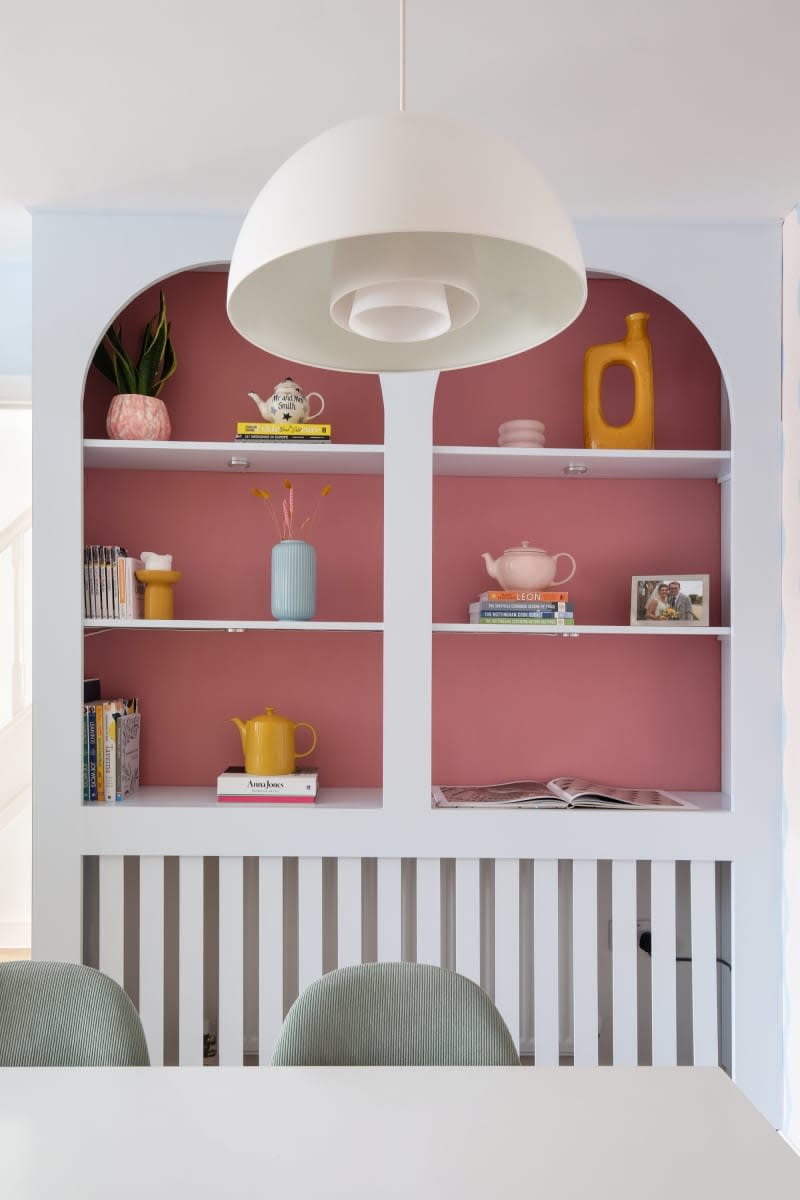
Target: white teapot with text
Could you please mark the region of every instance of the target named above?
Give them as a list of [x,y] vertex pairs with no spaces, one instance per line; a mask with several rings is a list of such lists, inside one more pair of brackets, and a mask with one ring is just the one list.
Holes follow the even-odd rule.
[[[254,400],[264,420],[268,422],[297,424],[316,420],[321,414],[324,408],[324,399],[319,393],[311,392],[306,396],[298,385],[289,377],[276,385],[273,393],[267,400],[263,400],[254,392],[248,392],[249,397]],[[320,405],[315,414],[310,412],[310,401],[312,397],[319,399]]]

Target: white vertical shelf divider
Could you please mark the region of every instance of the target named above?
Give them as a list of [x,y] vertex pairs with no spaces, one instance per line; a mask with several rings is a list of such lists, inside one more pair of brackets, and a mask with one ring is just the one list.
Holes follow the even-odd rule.
[[300,992],[323,973],[322,906],[323,902],[322,859],[318,857],[300,857],[298,861],[298,984]]
[[572,867],[573,907],[572,965],[573,985],[573,1042],[575,1066],[597,1066],[599,1050],[598,964],[597,929],[598,913],[597,890],[597,860],[575,860]]
[[456,971],[470,978],[480,985],[481,952],[480,875],[480,859],[456,859]]
[[117,982],[120,986],[124,986],[124,859],[122,855],[100,855],[99,860],[99,969]]
[[341,967],[359,964],[361,959],[362,900],[361,891],[361,858],[339,858],[337,867],[338,881],[338,910],[337,914],[338,936],[338,947],[337,966]]
[[283,927],[283,858],[261,857],[259,861],[259,1066],[268,1065],[284,1018],[283,992],[283,956],[284,950]]
[[385,730],[403,729],[404,737],[383,737],[383,801],[386,812],[398,813],[410,807],[428,809],[430,802],[431,774],[431,691],[432,669],[431,623],[432,551],[432,417],[438,372],[386,373],[380,376],[384,402],[384,562],[383,721]]
[[203,934],[203,858],[199,856],[182,856],[179,861],[179,1061],[181,1065],[203,1066]]
[[163,1066],[164,1048],[164,860],[162,856],[149,855],[140,857],[140,989],[139,1008],[148,1048],[151,1066]]
[[441,864],[438,858],[417,859],[417,879],[416,883],[417,901],[416,927],[417,935],[417,945],[416,962],[441,965],[442,934],[441,929]]
[[219,1025],[218,1050],[220,1066],[241,1066],[243,1062],[244,1036],[243,1027],[243,859],[239,856],[221,856],[219,860]]
[[676,878],[674,861],[652,861],[651,866],[651,934],[652,965],[652,1066],[675,1066],[677,1062],[676,929]]
[[693,1060],[695,1066],[716,1066],[718,1061],[716,911],[715,863],[708,861],[692,861],[690,870],[691,890],[692,998]]
[[402,958],[402,861],[398,858],[378,858],[377,863],[377,953],[378,961],[387,962],[399,962]]
[[613,1000],[613,1062],[615,1066],[636,1066],[638,1058],[637,1029],[637,961],[636,916],[636,862],[632,860],[613,860],[612,865],[612,978]]
[[494,908],[495,968],[494,999],[518,1048],[520,1041],[520,914],[519,861],[515,859],[497,859],[495,863],[495,885]]
[[559,1066],[559,1004],[558,989],[559,967],[558,908],[558,861],[554,859],[536,859],[534,865],[533,891],[534,897],[533,912],[534,996],[534,1044],[536,1066]]

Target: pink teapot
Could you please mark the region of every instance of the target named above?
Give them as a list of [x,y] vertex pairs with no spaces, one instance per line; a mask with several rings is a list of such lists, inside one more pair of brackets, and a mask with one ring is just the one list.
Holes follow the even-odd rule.
[[[565,584],[575,574],[576,566],[574,558],[568,552],[560,552],[551,556],[541,549],[530,546],[526,540],[521,545],[507,549],[503,555],[495,560],[488,552],[482,555],[489,575],[500,583],[503,590],[541,590]],[[563,556],[571,562],[572,567],[568,574],[561,579],[555,579],[557,569],[556,560]]]

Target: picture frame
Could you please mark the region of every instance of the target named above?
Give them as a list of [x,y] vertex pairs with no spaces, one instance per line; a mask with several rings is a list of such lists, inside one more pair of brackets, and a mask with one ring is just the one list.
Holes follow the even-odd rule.
[[633,576],[631,586],[631,606],[630,625],[655,626],[661,624],[709,626],[710,578],[708,574],[684,573],[655,575]]

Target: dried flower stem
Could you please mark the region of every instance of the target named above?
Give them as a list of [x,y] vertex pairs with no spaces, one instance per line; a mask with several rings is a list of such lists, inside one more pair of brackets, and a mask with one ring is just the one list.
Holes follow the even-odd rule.
[[[266,502],[279,540],[290,540],[294,538],[294,490],[291,480],[285,478],[284,487],[289,493],[288,498],[284,498],[280,507],[280,513],[277,512],[270,493],[266,490],[252,487],[252,494]],[[322,489],[313,512],[301,522],[296,536],[300,538],[306,528],[311,526],[318,510],[322,498],[328,495],[331,490],[331,484],[326,484]]]

